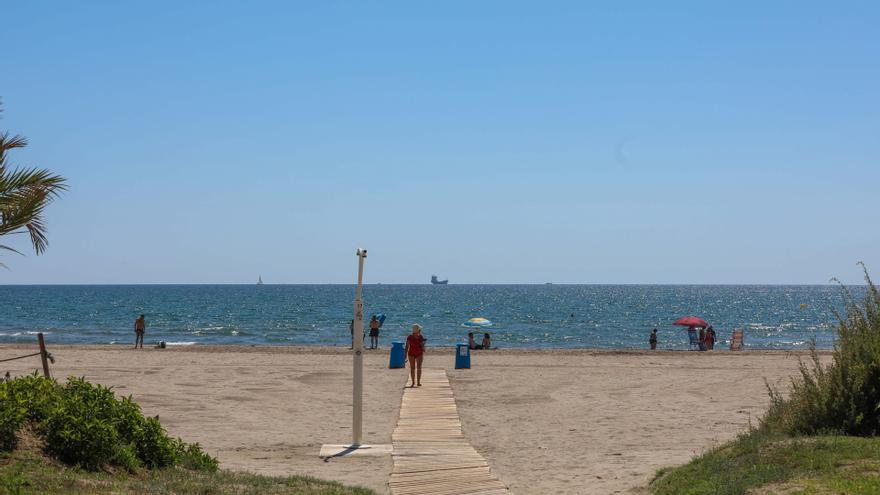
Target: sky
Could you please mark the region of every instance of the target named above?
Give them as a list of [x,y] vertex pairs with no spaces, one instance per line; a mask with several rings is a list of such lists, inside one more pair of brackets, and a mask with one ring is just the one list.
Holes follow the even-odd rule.
[[[29,148],[9,154],[13,165],[45,167],[68,178],[70,190],[46,211],[51,246],[42,256],[3,254],[0,284],[254,283],[260,274],[266,283],[354,283],[358,246],[369,249],[364,280],[370,283],[425,283],[433,273],[454,283],[538,283],[825,284],[834,276],[845,282],[861,282],[860,260],[880,274],[877,188],[880,177],[880,2],[512,2],[63,2],[6,2],[0,22],[2,130],[29,138]],[[27,249],[21,236],[0,242]]]

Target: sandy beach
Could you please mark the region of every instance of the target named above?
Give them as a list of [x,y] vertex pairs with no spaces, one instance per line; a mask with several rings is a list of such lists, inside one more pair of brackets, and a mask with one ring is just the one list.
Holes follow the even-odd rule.
[[[637,493],[660,467],[685,463],[696,454],[734,437],[758,419],[768,402],[764,379],[782,386],[797,369],[799,353],[790,351],[713,352],[709,353],[660,351],[652,352],[572,350],[519,350],[475,351],[471,370],[455,370],[452,349],[429,349],[424,366],[448,370],[465,435],[515,494],[594,494]],[[348,349],[324,347],[269,347],[193,346],[136,351],[123,346],[54,346],[49,345],[58,362],[50,368],[56,377],[83,376],[135,397],[147,414],[158,415],[171,434],[199,443],[218,456],[224,468],[268,474],[304,474],[372,488],[386,494],[392,463],[389,456],[321,460],[317,454],[323,443],[346,443],[350,437],[351,405],[351,359]],[[388,349],[367,352],[365,363],[365,441],[391,444],[407,370],[388,370]],[[0,373],[25,374],[39,367],[39,358],[2,363]],[[0,359],[15,356],[34,346],[0,345]]]

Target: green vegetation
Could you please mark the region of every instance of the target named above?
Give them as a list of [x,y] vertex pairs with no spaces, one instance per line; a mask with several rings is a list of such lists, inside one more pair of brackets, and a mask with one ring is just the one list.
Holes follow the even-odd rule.
[[866,272],[865,277],[868,284],[868,292],[863,304],[858,304],[847,292],[846,315],[839,315],[838,335],[832,363],[826,366],[821,365],[814,348],[812,355],[812,368],[801,362],[801,378],[793,381],[789,398],[784,400],[779,393],[771,389],[772,406],[763,421],[769,428],[791,434],[805,434],[834,433],[861,436],[875,436],[880,434],[880,294]]
[[[48,245],[43,211],[66,187],[65,179],[44,169],[10,169],[7,163],[7,153],[13,149],[27,147],[26,138],[19,136],[11,136],[3,131],[0,135],[0,236],[28,232],[34,251],[38,254],[42,253]],[[0,244],[0,250],[19,252],[10,247]]]
[[880,438],[866,438],[846,436],[789,437],[772,435],[758,430],[703,455],[686,465],[659,473],[652,485],[654,495],[735,495],[749,493],[822,494],[880,494]]
[[271,477],[219,471],[218,461],[203,451],[200,446],[169,437],[157,417],[145,417],[131,397],[117,398],[110,388],[92,384],[83,379],[71,378],[64,384],[34,374],[0,382],[0,495],[39,494],[190,494],[207,495],[233,494],[370,495],[372,491],[304,477]]
[[758,428],[742,435],[736,440],[706,453],[684,466],[659,472],[650,487],[655,495],[678,494],[692,495],[707,494],[733,495],[746,494],[880,494],[880,347],[880,293],[865,271],[868,290],[864,301],[859,303],[846,291],[846,313],[839,315],[838,335],[831,364],[823,365],[813,348],[811,365],[801,362],[800,375],[793,380],[788,399],[770,387],[771,406]]
[[139,495],[146,494],[211,495],[376,495],[372,491],[362,488],[350,488],[334,482],[328,482],[306,477],[269,477],[243,473],[194,471],[177,467],[130,472],[89,471],[69,466],[42,456],[35,452],[24,452],[18,450],[13,453],[0,453],[0,495],[41,495],[45,494],[68,495]]
[[218,461],[204,453],[198,444],[189,445],[179,439],[170,438],[160,424],[158,418],[144,417],[139,406],[129,398],[118,399],[110,388],[92,384],[83,379],[72,378],[64,385],[35,374],[0,383],[0,447],[7,451],[14,449],[18,442],[20,433],[26,426],[44,443],[46,453],[65,463],[94,471],[110,466],[133,471],[141,467],[158,468],[182,464],[188,467],[212,472],[218,469]]

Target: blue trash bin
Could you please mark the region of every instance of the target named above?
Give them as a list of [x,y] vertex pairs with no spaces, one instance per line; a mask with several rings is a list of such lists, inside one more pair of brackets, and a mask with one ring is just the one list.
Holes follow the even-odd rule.
[[456,347],[455,369],[470,369],[470,351],[468,343],[459,343]]
[[404,343],[394,341],[391,345],[389,368],[405,368],[405,350]]

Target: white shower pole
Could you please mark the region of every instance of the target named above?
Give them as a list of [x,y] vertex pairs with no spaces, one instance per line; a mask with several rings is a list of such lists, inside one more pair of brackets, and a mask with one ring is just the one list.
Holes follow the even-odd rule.
[[368,252],[364,249],[357,249],[357,255],[359,260],[356,293],[354,304],[354,313],[353,338],[354,342],[353,371],[353,425],[352,432],[353,436],[352,447],[360,446],[362,442],[363,385],[363,310],[362,289],[364,261]]

